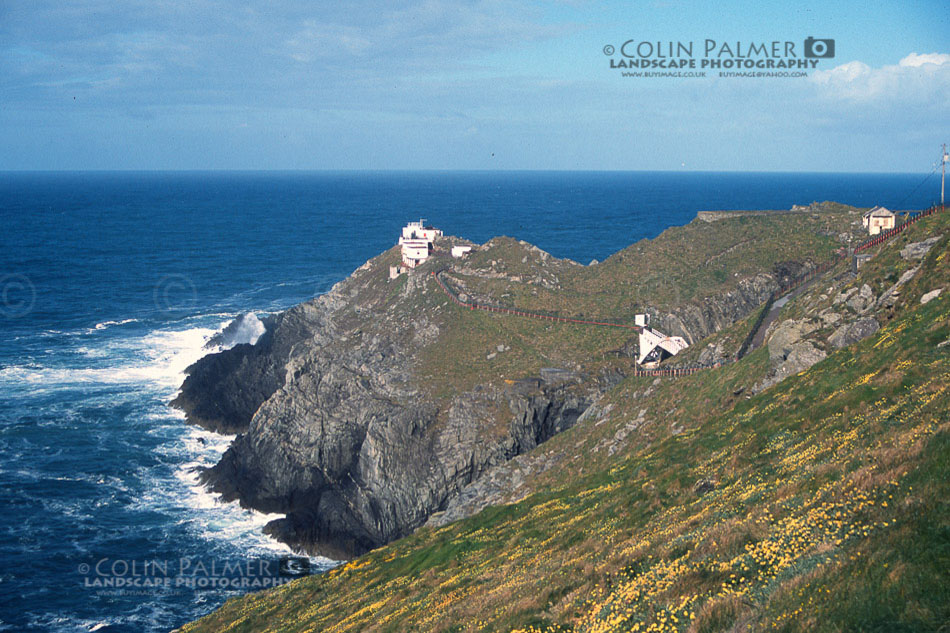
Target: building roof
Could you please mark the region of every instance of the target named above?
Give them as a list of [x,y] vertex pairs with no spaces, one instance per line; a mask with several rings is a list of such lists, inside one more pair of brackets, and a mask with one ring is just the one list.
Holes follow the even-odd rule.
[[894,217],[895,213],[882,206],[876,206],[871,209],[863,214],[863,218],[876,217]]

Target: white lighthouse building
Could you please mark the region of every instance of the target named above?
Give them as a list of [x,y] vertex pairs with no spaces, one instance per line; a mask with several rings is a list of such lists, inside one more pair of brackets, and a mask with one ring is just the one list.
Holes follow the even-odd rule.
[[441,237],[444,232],[431,226],[425,226],[425,219],[421,219],[417,222],[409,222],[407,226],[403,227],[401,236],[399,242],[401,244],[408,240],[425,240],[430,242],[434,241],[436,237]]
[[[412,269],[423,263],[432,253],[434,240],[443,235],[442,231],[431,226],[426,226],[423,218],[416,222],[409,222],[403,229],[398,242],[401,247],[402,257],[402,266],[406,269]],[[391,278],[399,274],[402,270],[390,272]]]

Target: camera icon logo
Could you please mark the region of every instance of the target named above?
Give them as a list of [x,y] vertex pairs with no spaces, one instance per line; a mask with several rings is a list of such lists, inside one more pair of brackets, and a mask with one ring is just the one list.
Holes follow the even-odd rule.
[[813,37],[808,37],[804,43],[804,56],[807,58],[833,58],[835,55],[835,39],[817,39]]

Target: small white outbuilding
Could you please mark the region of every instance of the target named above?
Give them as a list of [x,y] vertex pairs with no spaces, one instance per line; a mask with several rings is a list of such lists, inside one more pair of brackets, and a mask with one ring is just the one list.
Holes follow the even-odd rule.
[[688,343],[680,336],[668,336],[656,330],[649,326],[649,314],[636,314],[635,319],[635,324],[641,327],[639,338],[639,352],[637,363],[645,367],[655,367],[664,359],[677,354],[688,347]]
[[896,225],[896,214],[882,206],[876,206],[863,214],[862,218],[863,226],[869,231],[869,235],[877,235],[883,231],[893,229]]

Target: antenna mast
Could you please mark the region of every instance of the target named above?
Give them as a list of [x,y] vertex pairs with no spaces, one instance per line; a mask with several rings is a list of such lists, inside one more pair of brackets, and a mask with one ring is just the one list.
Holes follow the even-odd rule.
[[946,167],[949,159],[948,154],[946,148],[946,143],[941,146],[943,150],[942,155],[942,166],[941,189],[941,207],[945,206],[944,205],[944,193],[945,183]]

